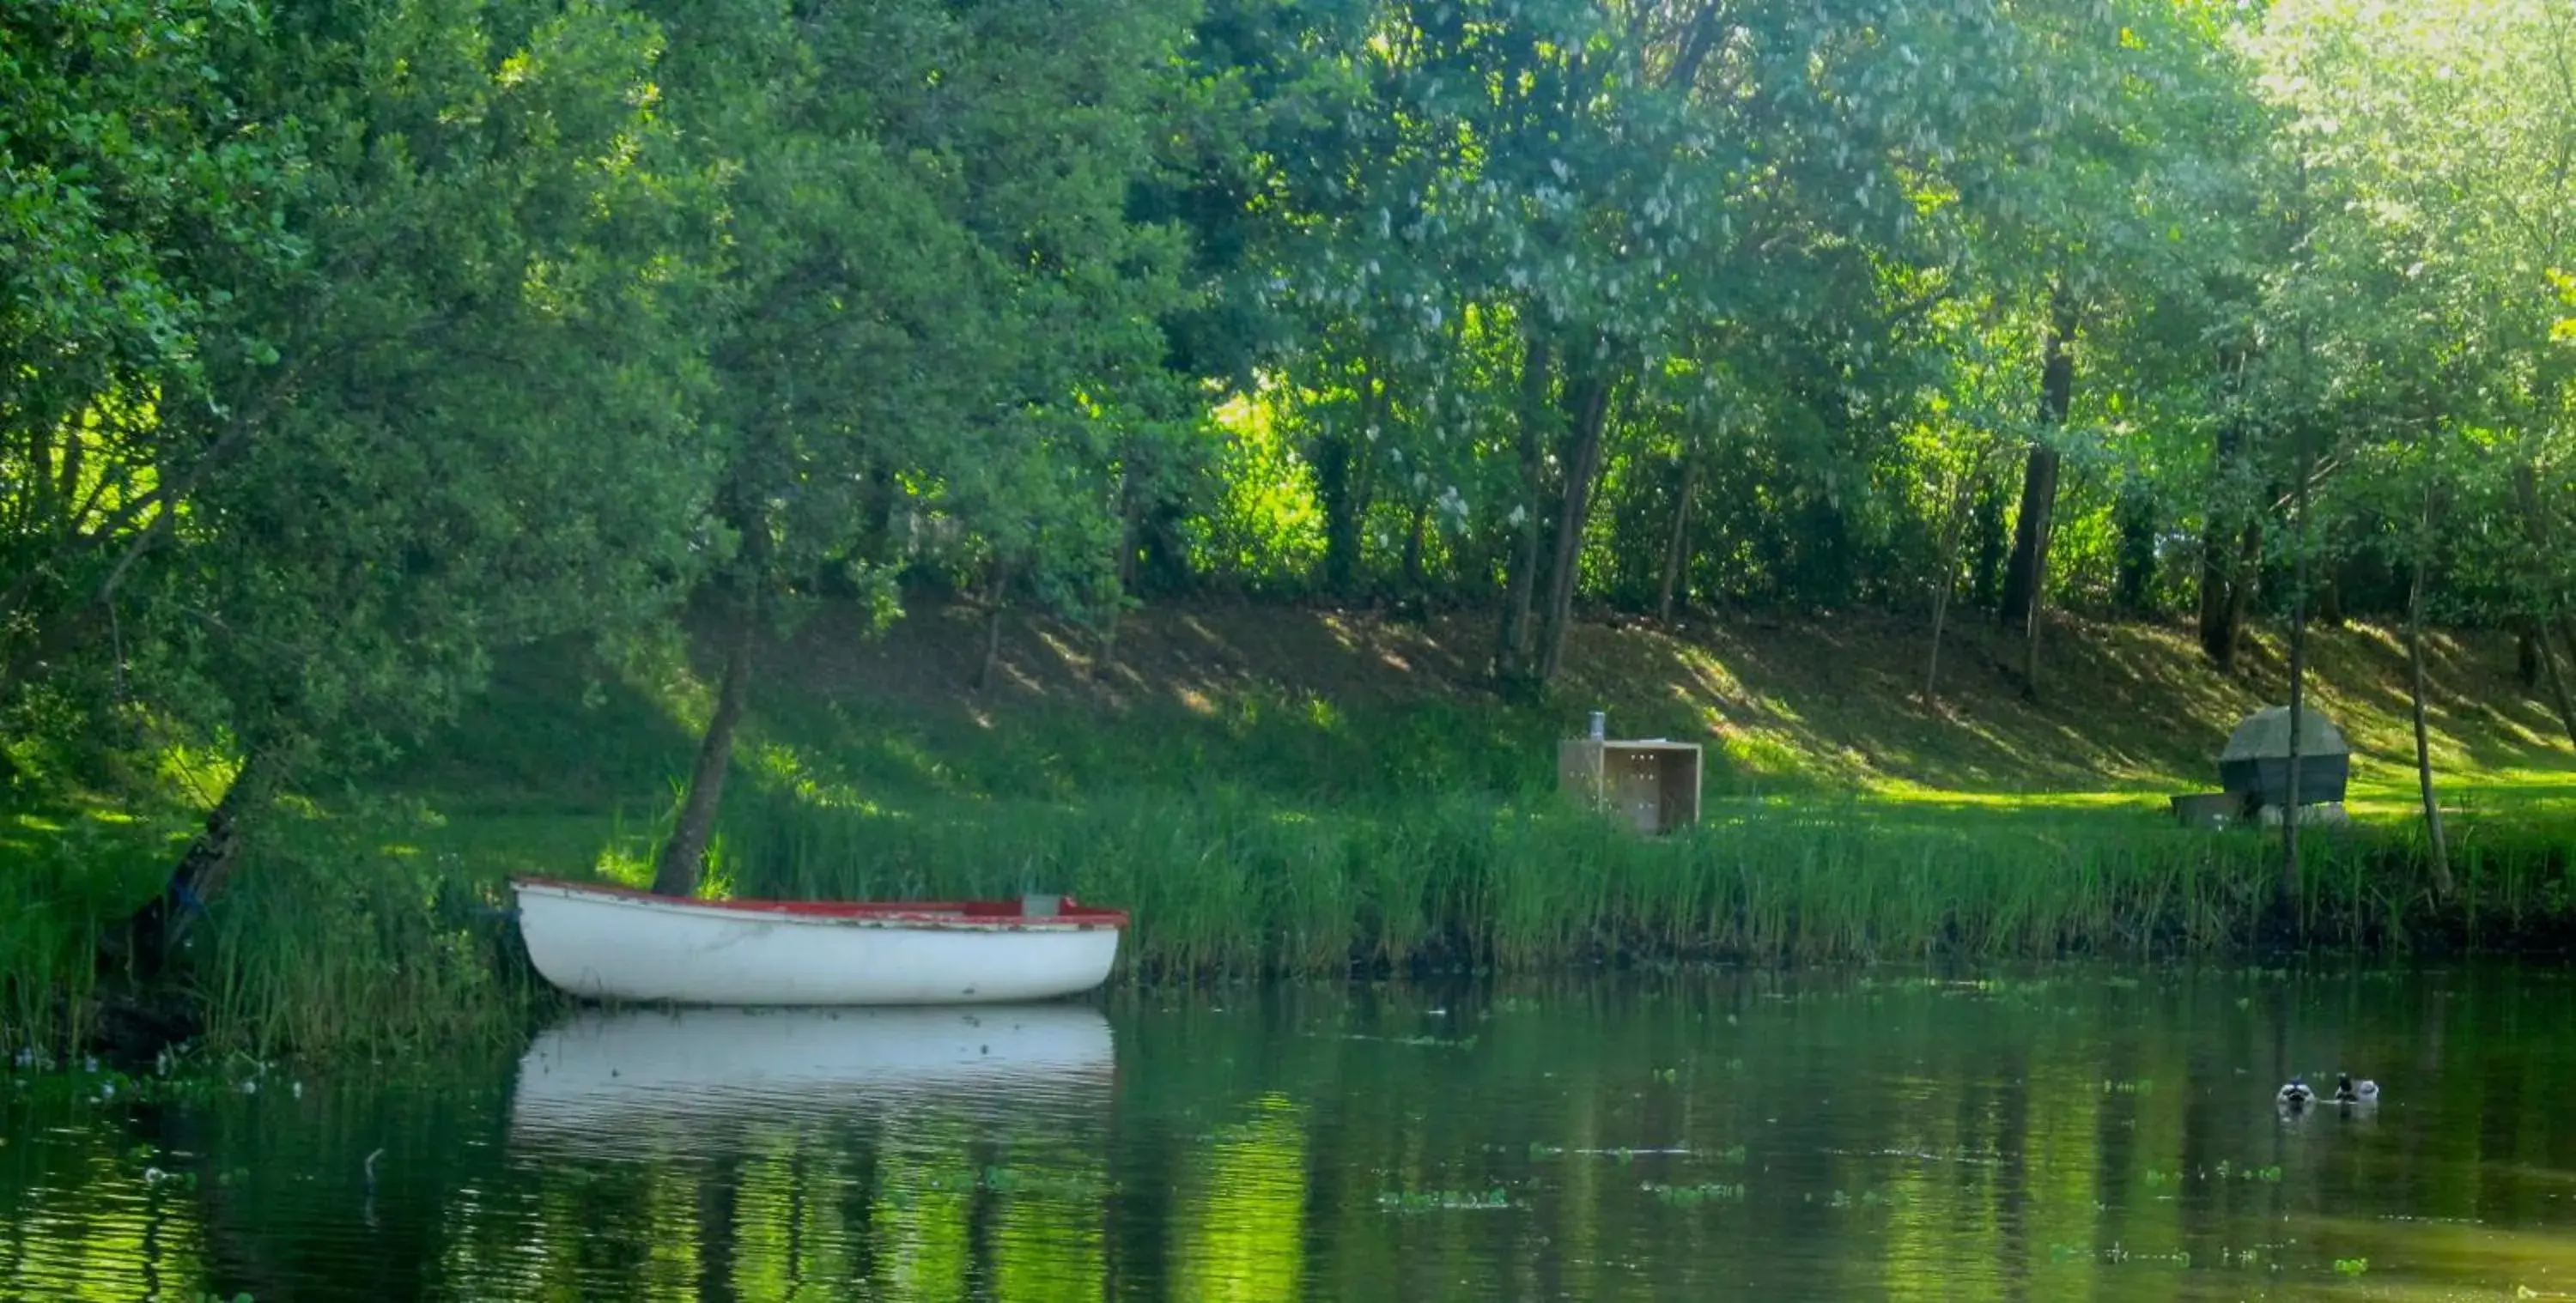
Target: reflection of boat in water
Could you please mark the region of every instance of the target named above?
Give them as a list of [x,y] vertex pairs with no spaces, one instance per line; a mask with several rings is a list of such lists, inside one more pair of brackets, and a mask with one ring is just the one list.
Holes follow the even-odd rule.
[[735,1120],[781,1121],[796,1115],[824,1118],[940,1109],[970,1116],[1048,1114],[1104,1102],[1115,1075],[1114,1039],[1108,1021],[1096,1008],[1074,1004],[1008,1006],[817,1009],[584,1009],[538,1034],[520,1063],[512,1110],[514,1136],[613,1139],[641,1130],[694,1132]]

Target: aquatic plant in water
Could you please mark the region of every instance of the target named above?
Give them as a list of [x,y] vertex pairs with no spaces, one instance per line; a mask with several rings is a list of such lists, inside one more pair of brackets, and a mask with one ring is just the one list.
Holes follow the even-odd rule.
[[1382,1192],[1377,1199],[1381,1210],[1400,1213],[1414,1213],[1438,1211],[1482,1210],[1506,1209],[1512,1206],[1507,1192],[1498,1187],[1485,1192],[1432,1191],[1424,1192],[1398,1191]]
[[1639,1187],[1661,1202],[1688,1206],[1713,1201],[1742,1202],[1746,1196],[1746,1186],[1741,1183],[1714,1182],[1680,1186],[1647,1181]]

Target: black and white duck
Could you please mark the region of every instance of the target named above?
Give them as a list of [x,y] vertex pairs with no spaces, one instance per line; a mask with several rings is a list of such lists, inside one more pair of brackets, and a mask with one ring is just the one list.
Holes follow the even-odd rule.
[[2380,1089],[2374,1081],[2367,1079],[2355,1082],[2349,1073],[2340,1073],[2333,1097],[2334,1102],[2345,1104],[2374,1104],[2378,1102]]
[[2295,1078],[2290,1082],[2280,1087],[2277,1096],[2277,1102],[2283,1108],[2295,1111],[2305,1108],[2315,1097],[2315,1091],[2305,1084],[2303,1079]]

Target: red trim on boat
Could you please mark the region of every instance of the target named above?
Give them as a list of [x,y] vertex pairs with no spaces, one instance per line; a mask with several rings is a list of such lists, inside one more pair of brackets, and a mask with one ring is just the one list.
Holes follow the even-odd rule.
[[865,918],[898,921],[1019,920],[1036,927],[1056,925],[1124,928],[1130,920],[1127,911],[1081,906],[1070,897],[1061,897],[1060,913],[1050,916],[1026,916],[1021,900],[980,900],[941,902],[796,901],[714,899],[667,896],[611,884],[532,877],[512,877],[513,886],[541,887],[662,905],[698,907],[821,918]]

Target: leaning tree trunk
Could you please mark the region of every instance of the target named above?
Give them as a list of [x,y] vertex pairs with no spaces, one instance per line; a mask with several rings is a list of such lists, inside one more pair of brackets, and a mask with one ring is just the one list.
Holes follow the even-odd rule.
[[2548,628],[2535,618],[2526,617],[2544,679],[2548,685],[2562,725],[2572,743],[2576,743],[2576,694],[2571,694],[2570,687],[2563,676]]
[[1541,510],[1545,480],[1546,428],[1549,422],[1550,353],[1545,340],[1533,336],[1526,345],[1521,375],[1520,452],[1523,497],[1509,560],[1494,672],[1499,685],[1510,691],[1522,690],[1532,681],[1530,626],[1540,554]]
[[1593,489],[1600,475],[1609,402],[1616,381],[1605,358],[1596,357],[1575,412],[1574,446],[1567,467],[1551,567],[1549,599],[1543,615],[1538,681],[1542,686],[1552,680],[1560,663],[1570,618],[1572,600],[1579,581],[1581,554]]
[[2535,467],[2527,459],[2516,464],[2511,475],[2533,561],[2536,610],[2527,617],[2529,634],[2537,646],[2539,660],[2546,673],[2561,720],[2572,742],[2576,742],[2576,703],[2563,676],[2552,644],[2562,638],[2576,654],[2576,629],[2560,602],[2557,578],[2547,570],[2552,563],[2551,533]]
[[747,591],[738,603],[733,641],[729,647],[715,709],[708,725],[676,827],[659,860],[652,888],[655,894],[684,897],[696,894],[703,878],[705,862],[730,765],[733,740],[747,706],[749,669],[757,629],[758,601]]
[[2430,758],[2426,711],[2426,675],[2422,646],[2422,629],[2427,569],[2424,553],[2430,546],[2433,523],[2432,492],[2428,484],[2422,525],[2413,559],[2407,611],[2407,647],[2409,666],[2412,720],[2420,794],[2426,823],[2431,868],[2437,900],[2450,901],[2454,888],[2447,857],[2447,849]]
[[221,891],[239,862],[246,824],[278,791],[285,767],[276,749],[256,745],[246,752],[236,774],[172,869],[163,892],[133,917],[134,962],[142,976],[154,976],[166,965],[202,915],[204,906]]
[[2540,492],[2536,467],[2527,459],[2515,466],[2514,483],[2535,565],[2544,568],[2536,577],[2540,588],[2543,630],[2554,624],[2558,638],[2576,655],[2576,610],[2568,609],[2563,571],[2549,570],[2557,553],[2545,503]]

